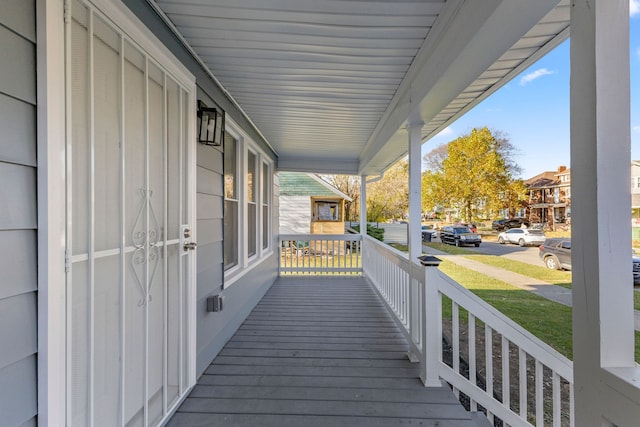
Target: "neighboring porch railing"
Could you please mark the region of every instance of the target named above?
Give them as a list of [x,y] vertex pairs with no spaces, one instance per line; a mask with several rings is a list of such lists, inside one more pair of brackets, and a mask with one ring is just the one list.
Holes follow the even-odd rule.
[[393,313],[410,343],[410,357],[421,362],[421,376],[426,385],[439,385],[440,378],[448,382],[457,395],[463,394],[471,411],[483,409],[490,421],[498,425],[498,419],[506,426],[574,426],[573,389],[573,366],[572,362],[434,267],[426,267],[410,262],[404,254],[365,235],[363,242],[363,272],[374,285]]
[[358,234],[288,234],[279,236],[280,259],[279,270],[280,275],[296,274],[319,275],[325,274],[338,275],[358,275],[362,274],[361,251],[362,236]]

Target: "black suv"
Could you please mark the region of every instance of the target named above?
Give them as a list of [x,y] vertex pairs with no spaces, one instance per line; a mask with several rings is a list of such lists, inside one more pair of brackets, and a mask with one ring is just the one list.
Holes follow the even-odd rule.
[[481,236],[472,232],[467,226],[455,225],[451,226],[446,226],[441,229],[440,236],[442,243],[452,244],[456,246],[468,245],[472,245],[479,247],[482,241]]
[[507,230],[513,228],[520,228],[524,224],[529,227],[529,221],[525,218],[515,217],[517,218],[503,219],[493,221],[492,225],[492,229],[499,231],[503,230]]

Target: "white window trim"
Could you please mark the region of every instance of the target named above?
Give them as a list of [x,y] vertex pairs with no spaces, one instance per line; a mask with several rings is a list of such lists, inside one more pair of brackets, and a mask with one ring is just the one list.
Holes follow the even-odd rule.
[[[264,193],[264,186],[262,180],[260,185],[259,216],[260,217],[258,234],[260,238],[259,252],[261,257],[272,251],[271,237],[272,233],[271,223],[272,219],[272,215],[273,197],[272,199],[273,178],[272,165],[264,155],[260,155],[259,160],[261,178],[264,177],[264,172],[265,168],[269,178],[269,182],[267,186],[266,195]],[[266,224],[262,214],[263,207],[268,206],[268,216],[267,214]],[[267,234],[266,245],[262,238],[264,233],[266,227]],[[264,203],[265,196],[268,202]]]
[[[38,230],[38,364],[37,368],[38,400],[38,422],[43,425],[66,425],[67,394],[66,389],[67,378],[66,361],[66,274],[65,270],[66,226],[65,175],[67,119],[65,101],[68,95],[65,80],[65,11],[70,12],[69,0],[36,0],[37,134],[38,165],[37,176]],[[195,141],[196,86],[194,77],[188,70],[123,3],[106,0],[86,0],[112,21],[151,57],[160,62],[175,80],[189,90],[192,98],[192,106],[188,113],[189,128],[188,140]],[[188,388],[194,387],[196,380],[196,319],[195,256],[191,256],[193,274],[187,290],[188,332],[190,359],[188,363]],[[194,190],[188,198],[188,208],[192,214],[189,220],[195,230],[195,196],[196,164],[195,148],[190,151],[188,178]]]
[[[247,166],[249,150],[255,154],[257,167],[256,174],[259,181],[257,186],[258,196],[262,196],[262,167],[267,164],[271,173],[274,168],[274,163],[267,153],[246,134],[232,117],[228,115],[225,118],[225,131],[236,140],[237,145],[236,160],[238,198],[238,213],[240,228],[238,232],[238,264],[224,272],[224,289],[229,287],[250,271],[264,259],[273,253],[270,234],[268,249],[262,249],[262,218],[257,221],[256,240],[256,254],[249,257],[247,241],[248,223],[248,211]],[[257,217],[261,218],[262,199],[257,199],[256,203],[257,209]],[[273,200],[269,202],[269,220],[273,217]],[[270,172],[269,187],[273,186],[273,178]]]

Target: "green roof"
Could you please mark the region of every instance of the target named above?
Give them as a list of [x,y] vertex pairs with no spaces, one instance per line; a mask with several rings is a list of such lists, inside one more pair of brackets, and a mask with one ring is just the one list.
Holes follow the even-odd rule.
[[327,183],[323,184],[311,175],[306,173],[286,172],[279,172],[280,195],[285,196],[327,196],[344,198],[344,194],[337,189],[331,190],[331,185]]

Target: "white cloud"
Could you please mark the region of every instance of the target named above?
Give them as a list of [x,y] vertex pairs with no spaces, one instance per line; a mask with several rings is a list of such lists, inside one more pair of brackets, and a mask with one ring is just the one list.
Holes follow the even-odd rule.
[[631,17],[633,17],[639,13],[640,13],[640,0],[630,0],[629,3],[629,12]]
[[452,135],[454,133],[453,129],[449,126],[448,126],[445,128],[436,135],[438,137],[444,137]]
[[633,125],[632,129],[635,133],[636,132],[640,133],[640,126],[636,126],[638,125],[634,126]]
[[523,86],[545,75],[548,75],[555,74],[555,71],[552,71],[546,68],[541,68],[525,75],[520,79],[519,84],[521,86]]

